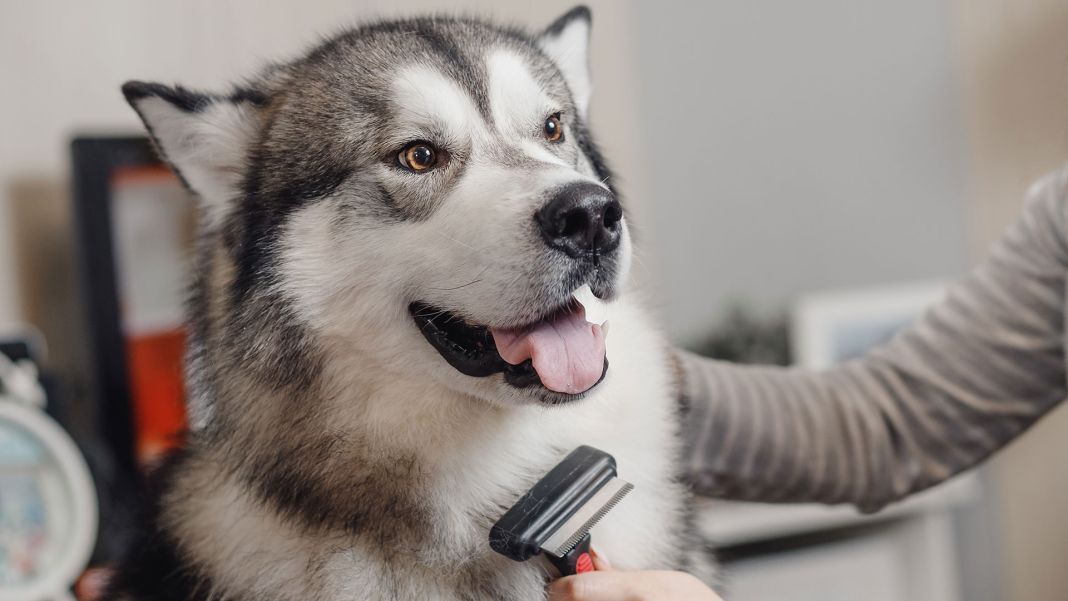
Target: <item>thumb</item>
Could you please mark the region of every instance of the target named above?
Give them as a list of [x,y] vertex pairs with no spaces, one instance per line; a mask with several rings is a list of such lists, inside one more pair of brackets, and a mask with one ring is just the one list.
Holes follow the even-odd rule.
[[613,569],[611,564],[606,556],[601,553],[597,548],[591,545],[589,552],[593,562],[594,567],[596,571],[609,571]]

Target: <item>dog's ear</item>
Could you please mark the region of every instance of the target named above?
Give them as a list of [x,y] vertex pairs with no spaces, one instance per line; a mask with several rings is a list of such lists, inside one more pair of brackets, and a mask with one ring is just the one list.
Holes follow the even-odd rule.
[[559,67],[571,91],[581,116],[586,117],[592,86],[589,63],[589,45],[592,17],[588,7],[580,5],[570,10],[551,24],[537,39],[539,46]]
[[190,91],[179,86],[171,87],[159,84],[131,81],[123,85],[122,90],[127,100],[142,119],[160,154],[190,189],[201,197],[209,224],[221,222],[238,187],[244,170],[249,145],[260,123],[259,106],[264,102],[256,92],[242,90],[229,96],[217,96]]

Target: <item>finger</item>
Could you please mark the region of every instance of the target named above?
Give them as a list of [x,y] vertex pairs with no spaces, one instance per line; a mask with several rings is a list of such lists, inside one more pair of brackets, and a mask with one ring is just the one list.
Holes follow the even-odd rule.
[[629,574],[625,572],[613,571],[606,572],[596,571],[562,578],[552,583],[549,588],[549,597],[551,601],[617,601],[628,598],[633,591],[629,578]]
[[80,601],[95,601],[102,598],[112,574],[112,570],[105,568],[92,568],[85,571],[75,585],[75,596]]
[[609,571],[613,569],[611,564],[607,557],[600,553],[597,548],[591,545],[589,552],[594,564],[595,570],[600,571]]

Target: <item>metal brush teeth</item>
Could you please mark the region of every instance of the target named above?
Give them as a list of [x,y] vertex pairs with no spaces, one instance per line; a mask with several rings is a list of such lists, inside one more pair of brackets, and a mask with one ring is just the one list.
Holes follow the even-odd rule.
[[554,550],[553,554],[557,556],[562,556],[571,551],[600,520],[624,498],[634,488],[633,484],[627,483],[623,483],[622,487],[594,514],[570,537]]

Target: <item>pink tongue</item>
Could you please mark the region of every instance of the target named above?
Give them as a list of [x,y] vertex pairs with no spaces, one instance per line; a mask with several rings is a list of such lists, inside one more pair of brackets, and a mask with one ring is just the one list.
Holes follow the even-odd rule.
[[543,385],[550,390],[570,394],[581,393],[593,387],[599,380],[603,372],[606,351],[604,334],[601,326],[587,323],[583,309],[570,312],[563,312],[545,321],[540,322],[524,330],[512,330],[490,329],[499,353],[506,362],[515,366],[530,358]]

